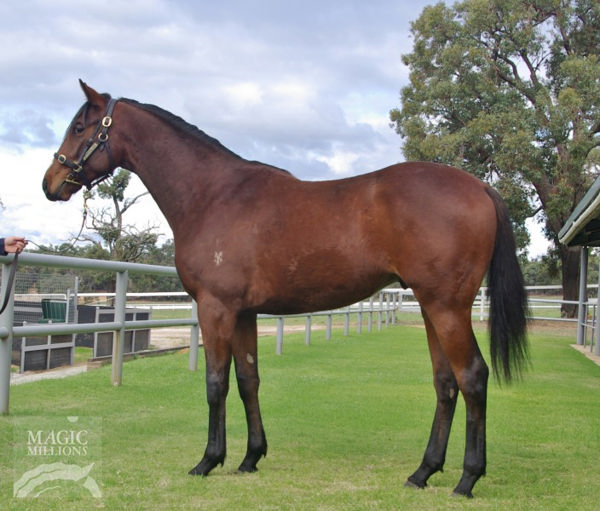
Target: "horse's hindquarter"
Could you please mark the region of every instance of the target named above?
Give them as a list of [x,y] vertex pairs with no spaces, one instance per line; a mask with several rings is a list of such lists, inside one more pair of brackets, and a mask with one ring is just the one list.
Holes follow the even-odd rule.
[[388,229],[396,245],[387,244],[394,269],[404,282],[415,291],[421,302],[435,296],[437,300],[444,300],[469,307],[486,272],[492,255],[496,231],[496,214],[494,206],[486,191],[487,185],[468,173],[452,167],[428,163],[405,163],[392,168],[388,178],[393,184],[385,188],[383,203],[389,204],[391,224]]

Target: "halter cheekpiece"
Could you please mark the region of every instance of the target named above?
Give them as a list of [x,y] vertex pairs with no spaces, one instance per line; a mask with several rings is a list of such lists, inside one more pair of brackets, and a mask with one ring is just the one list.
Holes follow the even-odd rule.
[[[55,153],[54,156],[58,163],[72,169],[64,182],[80,186],[84,186],[89,190],[94,186],[109,177],[114,168],[114,164],[108,141],[109,139],[108,132],[113,120],[112,116],[114,108],[118,100],[110,98],[104,117],[99,121],[94,135],[90,137],[82,151],[81,155],[77,161],[73,161],[63,154]],[[94,153],[97,149],[106,150],[109,158],[110,168],[107,174],[93,180],[88,179],[84,171],[84,165]]]

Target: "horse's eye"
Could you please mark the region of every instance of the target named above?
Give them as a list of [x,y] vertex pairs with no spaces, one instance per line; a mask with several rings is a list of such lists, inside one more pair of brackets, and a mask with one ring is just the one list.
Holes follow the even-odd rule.
[[73,132],[76,136],[77,135],[81,134],[84,130],[84,126],[80,123],[76,123],[73,128]]

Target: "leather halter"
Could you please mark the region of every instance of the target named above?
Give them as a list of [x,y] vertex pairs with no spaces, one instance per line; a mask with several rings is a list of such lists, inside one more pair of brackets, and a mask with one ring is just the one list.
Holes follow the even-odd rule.
[[[98,123],[95,133],[87,142],[82,151],[81,155],[77,161],[73,161],[63,154],[55,153],[54,156],[58,163],[67,167],[71,170],[64,182],[80,186],[85,186],[89,190],[94,186],[109,177],[114,168],[114,164],[108,141],[108,131],[112,123],[112,116],[114,108],[118,100],[110,98],[104,117]],[[87,177],[84,171],[84,165],[94,153],[98,149],[102,150],[106,149],[109,159],[109,163],[110,167],[106,174],[95,179],[91,180]]]

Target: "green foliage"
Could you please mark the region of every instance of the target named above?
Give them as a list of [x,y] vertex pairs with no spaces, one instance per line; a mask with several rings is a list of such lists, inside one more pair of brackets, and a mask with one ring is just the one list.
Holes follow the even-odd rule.
[[521,267],[526,285],[530,286],[553,285],[560,285],[560,279],[556,273],[554,265],[552,264],[554,260],[545,256],[532,260],[521,261]]
[[[578,249],[559,245],[558,233],[597,175],[600,161],[600,44],[600,3],[596,0],[465,0],[449,7],[442,3],[426,7],[411,29],[414,40],[413,52],[402,57],[410,71],[410,84],[401,90],[402,107],[389,112],[396,130],[404,139],[404,152],[407,159],[438,161],[458,166],[489,182],[502,194],[510,209],[519,247],[526,248],[529,239],[524,220],[538,213],[543,214],[545,235],[556,245],[548,256],[559,258],[562,275],[563,297],[567,300],[576,300],[579,259]],[[573,316],[575,307],[563,306],[563,313]]]
[[390,115],[397,131],[404,139],[404,153],[407,158],[439,161],[459,166],[492,183],[506,199],[519,232],[520,245],[524,247],[528,240],[523,222],[541,208],[545,214],[547,235],[557,244],[557,233],[597,175],[598,155],[597,148],[600,144],[600,65],[599,61],[600,5],[596,0],[466,0],[449,7],[442,3],[427,7],[412,25],[413,52],[403,56],[403,62],[410,68],[410,84],[401,91],[402,108],[392,110]]
[[[48,268],[20,266],[20,270],[29,274],[72,275],[79,277],[79,292],[108,292],[114,290],[115,282],[115,272],[104,272],[76,269]],[[178,277],[168,277],[152,275],[133,275],[129,281],[128,292],[139,292],[184,291]],[[110,260],[110,253],[99,244],[87,244],[83,246],[75,246],[67,244],[57,246],[40,247],[38,253],[55,254],[93,259]],[[162,245],[152,244],[145,249],[144,253],[137,262],[149,264],[174,266],[174,245],[173,240],[168,240]]]
[[131,179],[131,172],[124,169],[119,169],[111,178],[97,185],[96,189],[98,196],[104,199],[115,200],[119,202],[125,202],[125,191]]
[[[126,195],[126,189],[130,182],[131,176],[130,170],[119,169],[110,179],[99,184],[95,190],[89,192],[88,199],[92,201],[97,197],[105,201],[99,206],[92,206],[87,209],[88,220],[86,224],[93,234],[84,234],[84,239],[94,244],[100,250],[107,250],[110,259],[131,262],[139,261],[146,254],[154,248],[159,236],[155,227],[149,226],[141,230],[124,222],[124,214],[139,201],[148,191],[131,198]],[[109,207],[105,206],[106,201],[111,204]]]
[[[130,291],[134,292],[138,291],[143,292],[183,291],[183,287],[178,277],[170,277],[140,274],[135,276],[130,283]],[[149,264],[169,266],[174,266],[174,261],[175,247],[173,239],[169,239],[160,246],[156,245],[148,246],[144,253],[137,262]]]

